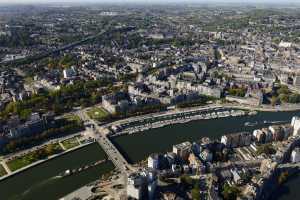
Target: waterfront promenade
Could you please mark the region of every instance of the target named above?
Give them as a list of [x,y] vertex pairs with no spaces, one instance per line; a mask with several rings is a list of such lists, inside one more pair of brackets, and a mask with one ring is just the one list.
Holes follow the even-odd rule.
[[108,128],[114,125],[118,125],[140,121],[151,118],[160,117],[179,114],[183,115],[188,113],[193,112],[207,111],[217,109],[239,109],[248,110],[271,111],[281,111],[296,110],[300,109],[300,105],[291,107],[288,106],[280,108],[282,109],[267,106],[255,107],[248,106],[236,104],[210,104],[212,105],[194,107],[190,108],[177,109],[148,114],[144,115],[131,117],[124,119],[119,120],[99,126],[97,122],[90,118],[86,113],[87,108],[79,110],[74,113],[79,116],[84,122],[93,126],[92,131],[92,137],[96,139],[99,144],[104,150],[110,159],[116,167],[118,169],[122,172],[127,173],[134,170],[133,166],[129,164],[123,156],[110,140],[109,137],[110,137],[109,133]]
[[[185,108],[178,108],[171,110],[164,111],[160,112],[147,114],[138,116],[129,117],[125,119],[123,119],[117,120],[103,125],[100,127],[107,128],[113,126],[118,126],[122,124],[126,124],[134,122],[141,121],[148,119],[161,117],[174,115],[181,114],[183,115],[188,113],[193,112],[207,111],[215,109],[237,109],[253,111],[277,112],[282,111],[291,111],[300,110],[300,104],[288,104],[280,106],[275,106],[277,107],[265,105],[259,106],[252,106],[233,103],[220,104],[216,103],[217,104],[212,104],[204,106],[191,107]],[[83,111],[79,112],[82,113]]]
[[[287,105],[278,107],[266,106],[254,107],[242,105],[234,104],[211,104],[211,105],[195,107],[189,108],[177,109],[155,113],[132,117],[115,121],[110,123],[99,126],[95,121],[90,119],[85,112],[89,108],[79,110],[75,112],[84,122],[93,124],[94,128],[95,135],[99,144],[104,150],[110,159],[118,169],[122,172],[128,172],[134,169],[126,160],[118,150],[112,143],[109,138],[106,131],[109,126],[132,122],[150,118],[163,116],[172,115],[183,113],[194,112],[204,110],[219,109],[223,108],[228,109],[243,109],[265,111],[281,111],[300,110],[300,105]],[[47,144],[59,141],[73,137],[80,134],[80,133],[75,134],[49,141],[37,147],[36,147],[3,157],[4,160],[1,161],[3,166],[7,170],[7,175],[0,177],[0,181],[1,180],[5,179],[12,175],[19,173],[32,167],[47,161],[50,159],[57,157],[69,152],[68,150],[60,154],[55,155],[48,158],[44,160],[38,161],[21,169],[12,172],[3,165],[3,162],[7,159],[23,155],[30,152],[42,147]],[[71,150],[78,149],[76,148]],[[79,146],[79,148],[83,146]]]
[[84,131],[81,132],[73,134],[58,138],[53,139],[43,143],[37,146],[35,146],[29,149],[19,151],[15,153],[11,153],[6,155],[2,157],[2,161],[3,160],[7,161],[16,157],[22,156],[29,153],[39,149],[44,148],[46,145],[51,144],[58,143],[65,140],[78,136],[80,136]]
[[[82,144],[73,148],[62,152],[48,157],[45,159],[40,160],[33,163],[24,167],[14,171],[10,171],[9,168],[8,167],[7,171],[8,169],[7,174],[1,177],[0,176],[0,181],[4,180],[12,176],[20,173],[31,168],[36,166],[53,159],[66,154],[76,150],[84,147],[93,143],[94,142],[90,142],[88,143]],[[4,166],[4,167],[6,166],[2,164],[4,163],[0,163]],[[3,162],[5,161],[1,161]]]

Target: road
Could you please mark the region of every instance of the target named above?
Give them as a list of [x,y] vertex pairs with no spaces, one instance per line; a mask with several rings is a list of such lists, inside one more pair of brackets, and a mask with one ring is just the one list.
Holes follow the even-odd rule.
[[216,166],[216,169],[222,170],[227,169],[234,168],[232,167],[246,168],[250,168],[259,167],[261,164],[262,160],[256,160],[252,161],[240,161],[225,163],[221,163],[220,165]]
[[90,119],[88,115],[86,114],[85,110],[80,110],[76,112],[75,112],[84,122],[89,124],[89,126],[92,126],[91,131],[92,129],[93,138],[95,138],[99,144],[106,153],[109,158],[113,163],[117,169],[119,169],[122,173],[126,173],[127,174],[133,171],[135,171],[134,170],[133,166],[129,164],[123,156],[113,144],[109,139],[106,133],[105,128],[98,125],[94,120]]
[[79,41],[74,42],[70,44],[60,47],[54,50],[48,52],[35,55],[24,57],[26,58],[22,58],[10,61],[4,61],[0,62],[0,64],[5,65],[15,64],[24,60],[31,60],[29,59],[38,60],[44,58],[51,55],[56,54],[62,51],[64,51],[68,49],[71,49],[88,41],[98,37],[105,33],[107,31],[105,30],[102,31],[96,35],[92,36],[88,36],[88,37]]
[[[106,33],[108,33],[109,29],[111,26],[111,24],[109,24],[105,27],[102,29],[104,30],[95,35],[89,36],[79,41],[76,41],[72,43],[65,45],[54,50],[45,53],[35,54],[37,55],[28,56],[24,58],[14,60],[10,61],[4,61],[0,62],[1,65],[12,65],[17,64],[23,61],[30,60],[39,60],[46,57],[59,53],[68,49],[71,49],[77,46],[94,39],[101,36]],[[111,30],[110,32],[125,31],[127,31],[128,27],[123,27],[125,28],[116,28]]]

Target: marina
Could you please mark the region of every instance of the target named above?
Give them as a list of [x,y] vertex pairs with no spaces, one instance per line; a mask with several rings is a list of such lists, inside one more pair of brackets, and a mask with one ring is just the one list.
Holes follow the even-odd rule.
[[[204,137],[208,137],[212,139],[220,138],[222,135],[242,131],[250,131],[261,128],[273,123],[280,123],[290,119],[292,116],[299,115],[299,112],[294,111],[292,112],[261,112],[240,116],[221,117],[213,120],[196,120],[185,123],[179,123],[154,129],[150,129],[141,132],[142,134],[129,134],[111,138],[112,142],[127,160],[131,163],[136,163],[144,159],[152,153],[165,152],[170,151],[172,145],[187,141],[197,141]],[[80,187],[96,180],[103,174],[114,169],[112,163],[108,161],[93,167],[81,171],[70,176],[66,176],[63,178],[56,177],[61,173],[63,173],[67,170],[83,168],[83,166],[90,165],[100,160],[104,160],[106,156],[97,143],[93,144],[68,154],[27,170],[15,176],[9,178],[0,182],[0,189],[1,197],[8,200],[16,200],[18,199],[31,200],[35,197],[45,193],[49,194],[43,199],[47,200],[58,199],[66,195]],[[247,122],[253,123],[260,122],[256,125],[251,127],[243,125]],[[225,110],[215,110],[212,112],[220,112]],[[21,184],[26,180],[26,184]],[[137,123],[144,120],[140,119]],[[170,119],[164,116],[166,120]],[[157,141],[161,141],[159,144]]]
[[[142,131],[138,134],[130,134],[120,135],[116,137],[112,137],[111,140],[118,149],[130,163],[135,163],[145,159],[149,155],[153,153],[169,151],[172,147],[172,145],[188,141],[197,141],[204,137],[208,137],[211,139],[218,139],[223,135],[240,132],[247,131],[251,132],[256,129],[260,129],[275,124],[284,124],[289,123],[291,118],[294,116],[299,116],[300,114],[298,111],[289,111],[287,112],[259,112],[255,115],[232,116],[209,120],[200,120],[190,121],[186,123],[179,123],[159,128],[150,129]],[[254,125],[252,126],[245,126],[246,121]],[[162,141],[158,144],[156,141]],[[135,150],[139,148],[139,152]]]
[[155,117],[151,119],[147,118],[139,121],[139,123],[134,122],[110,126],[111,132],[110,137],[120,136],[121,135],[132,134],[145,131],[151,129],[161,128],[167,126],[177,124],[184,124],[192,121],[203,120],[207,120],[223,118],[230,117],[238,117],[247,115],[251,116],[252,115],[256,115],[257,113],[256,111],[252,112],[248,112],[243,110],[222,110],[216,107],[216,109],[200,111],[185,112],[177,114],[172,114]]

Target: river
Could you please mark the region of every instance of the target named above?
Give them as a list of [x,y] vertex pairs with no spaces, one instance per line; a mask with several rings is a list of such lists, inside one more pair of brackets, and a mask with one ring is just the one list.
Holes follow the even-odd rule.
[[[254,116],[233,117],[210,120],[193,121],[185,124],[178,124],[157,129],[148,130],[142,133],[138,133],[131,135],[120,136],[112,139],[113,142],[131,163],[135,163],[146,158],[150,154],[156,152],[165,152],[172,150],[172,145],[186,141],[196,141],[204,137],[208,137],[215,139],[225,134],[243,131],[250,131],[257,128],[268,126],[268,124],[264,124],[264,120],[271,121],[279,121],[289,123],[292,117],[296,115],[300,116],[300,112],[260,112]],[[113,169],[112,163],[106,163],[81,173],[64,178],[54,178],[61,172],[70,168],[75,168],[104,158],[105,154],[97,144],[93,144],[89,146],[60,157],[28,170],[22,173],[0,182],[0,199],[11,200],[33,200],[37,199],[50,200],[57,199],[88,183],[96,180],[104,173]],[[244,126],[245,122],[258,123],[254,126]]]
[[96,180],[103,174],[112,170],[113,168],[112,163],[108,162],[74,175],[63,178],[58,178],[57,175],[67,169],[73,169],[105,158],[105,154],[98,144],[96,143],[64,155],[32,168],[0,182],[0,200],[35,200],[39,199],[48,200],[54,200],[60,198],[69,193],[81,187],[86,184]]
[[300,199],[300,193],[299,189],[300,181],[300,175],[299,173],[296,175],[294,175],[288,179],[288,181],[282,185],[276,190],[271,198],[273,200],[296,200]]
[[[270,124],[264,124],[264,120],[271,121],[279,121],[289,123],[292,117],[296,115],[300,115],[300,111],[295,111],[291,112],[259,112],[257,115],[251,116],[234,117],[195,121],[183,124],[177,124],[161,128],[148,130],[141,133],[135,133],[137,134],[119,136],[112,139],[112,141],[131,164],[145,159],[150,153],[171,151],[172,145],[187,141],[196,141],[204,137],[208,137],[212,139],[220,138],[223,134],[233,133],[243,131],[251,131],[255,129],[268,126]],[[254,126],[244,126],[245,122],[258,123]]]

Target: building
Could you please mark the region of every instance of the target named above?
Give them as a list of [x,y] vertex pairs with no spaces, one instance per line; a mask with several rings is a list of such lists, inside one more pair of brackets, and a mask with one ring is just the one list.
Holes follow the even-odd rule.
[[106,95],[102,96],[102,104],[104,108],[108,111],[113,114],[114,113],[116,113],[118,109],[117,106],[118,108],[116,97],[115,99],[114,95]]
[[296,163],[296,162],[300,162],[300,148],[295,148],[291,153],[291,162]]
[[63,71],[63,75],[65,79],[67,79],[75,77],[77,74],[73,66],[70,68],[64,69]]
[[200,154],[201,159],[206,162],[211,162],[213,160],[213,156],[212,152],[207,149],[204,149]]
[[193,174],[199,174],[204,173],[206,169],[204,164],[201,161],[194,153],[190,153],[188,160],[189,161],[189,165],[191,169]]
[[131,198],[139,200],[140,199],[145,199],[154,200],[157,183],[157,175],[155,171],[149,170],[145,170],[147,171],[142,171],[130,174],[129,175],[127,181],[127,196]]
[[227,147],[238,147],[240,139],[240,135],[238,134],[231,134],[223,136],[222,135],[221,142],[222,143]]
[[127,186],[127,196],[135,199],[142,199],[142,190],[140,186],[137,186],[129,184]]
[[241,133],[240,134],[240,139],[239,146],[249,146],[252,140],[252,136],[251,133],[247,132],[243,132]]
[[284,139],[289,139],[287,138],[291,136],[293,132],[293,128],[289,125],[285,125],[281,126],[281,127],[284,133]]
[[236,184],[240,184],[241,182],[241,177],[237,169],[233,169],[229,170],[231,171],[233,179]]
[[231,145],[231,141],[229,137],[225,135],[221,137],[221,143],[225,145],[226,147],[230,147]]
[[280,127],[282,126],[269,126],[269,130],[270,130],[273,136],[273,141],[282,141],[284,139],[284,135],[285,135],[282,128]]
[[298,88],[300,87],[300,76],[298,75],[294,77],[293,81],[293,85]]
[[225,145],[227,147],[231,147],[233,148],[241,146],[246,146],[250,145],[250,144],[252,140],[252,134],[248,132],[242,132],[238,133],[225,135],[221,137],[221,143]]
[[159,155],[157,154],[153,154],[155,155],[150,155],[148,158],[148,168],[154,169],[158,169],[159,167]]
[[133,173],[129,175],[127,181],[127,196],[138,200],[143,198],[142,197],[144,196],[143,193],[144,178],[139,174],[137,173]]
[[266,135],[264,131],[260,130],[254,130],[253,133],[253,135],[255,139],[258,143],[265,143],[266,141]]
[[281,41],[278,46],[281,48],[291,48],[292,47],[292,43],[288,42]]
[[16,126],[9,128],[7,136],[8,136],[8,138],[12,139],[25,136],[31,136],[35,134],[39,134],[40,133],[46,129],[49,122],[49,120],[46,116],[45,118],[41,118],[38,113],[32,113],[28,121],[27,121],[23,124],[17,124]]
[[296,116],[295,116],[292,118],[291,125],[293,128],[293,135],[295,136],[300,134],[300,118]]
[[192,144],[189,142],[183,142],[185,143],[178,144],[173,146],[173,153],[174,153],[178,156],[184,159],[185,160],[187,160],[189,155],[189,153],[191,150]]

